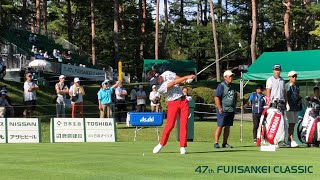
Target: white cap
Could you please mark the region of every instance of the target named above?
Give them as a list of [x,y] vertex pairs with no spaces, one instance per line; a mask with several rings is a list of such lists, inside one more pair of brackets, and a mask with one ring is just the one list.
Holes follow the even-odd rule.
[[156,85],[154,85],[153,84],[152,89],[156,88]]
[[139,89],[142,88],[144,87],[141,85],[139,85]]
[[1,91],[1,95],[6,95],[6,91],[5,90],[1,90],[0,93]]
[[60,79],[62,79],[66,77],[64,75],[60,75],[59,78]]
[[291,71],[288,73],[288,77],[290,77],[294,75],[297,75],[297,72],[295,71]]
[[234,75],[234,72],[233,74],[231,70],[226,70],[223,75],[225,78],[225,76],[229,76]]
[[80,80],[77,76],[75,79],[74,77],[74,82],[79,82]]

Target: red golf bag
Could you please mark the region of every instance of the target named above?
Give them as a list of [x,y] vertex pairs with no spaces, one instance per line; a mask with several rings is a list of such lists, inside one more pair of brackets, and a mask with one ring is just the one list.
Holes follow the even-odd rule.
[[307,97],[307,100],[309,103],[308,107],[304,115],[303,119],[298,122],[298,126],[297,130],[298,130],[297,134],[300,141],[307,144],[318,144],[320,141],[320,118],[319,113],[320,107],[320,103],[318,100]]
[[267,109],[265,108],[261,116],[259,125],[257,133],[257,146],[260,146],[262,142],[262,144],[266,144],[277,145],[279,142],[284,140],[285,134],[285,128],[284,130],[285,125],[285,121],[283,115],[279,109],[272,107]]

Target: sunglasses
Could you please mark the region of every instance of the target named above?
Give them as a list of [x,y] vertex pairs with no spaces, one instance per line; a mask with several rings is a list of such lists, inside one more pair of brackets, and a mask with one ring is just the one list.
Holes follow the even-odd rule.
[[295,76],[290,76],[293,78],[297,78],[297,75],[293,75]]

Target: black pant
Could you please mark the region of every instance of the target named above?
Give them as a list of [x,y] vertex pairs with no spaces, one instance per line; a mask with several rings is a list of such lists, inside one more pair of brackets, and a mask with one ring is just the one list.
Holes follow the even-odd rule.
[[128,113],[127,112],[127,108],[125,102],[125,100],[116,100],[116,108],[117,106],[116,118],[117,122],[121,122],[121,118],[122,114]]
[[257,139],[257,131],[259,124],[261,116],[261,115],[260,113],[256,114],[254,113],[252,114],[253,122],[253,139]]

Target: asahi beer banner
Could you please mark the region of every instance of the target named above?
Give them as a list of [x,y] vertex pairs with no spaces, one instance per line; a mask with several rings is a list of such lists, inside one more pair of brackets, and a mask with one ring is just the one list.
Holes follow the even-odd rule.
[[83,67],[72,65],[65,64],[61,64],[61,74],[65,75],[66,76],[76,76],[78,77],[92,79],[102,81],[105,79],[105,72],[102,70],[90,68]]
[[85,142],[84,125],[84,119],[82,118],[52,118],[51,120],[50,127],[50,131],[51,139],[50,137],[51,142]]
[[5,118],[0,118],[0,143],[6,143],[6,122]]
[[50,138],[51,142],[116,142],[115,126],[114,119],[110,118],[101,119],[99,118],[84,118],[86,119],[80,118],[52,118],[50,125]]
[[40,121],[36,118],[7,118],[6,127],[7,132],[6,136],[8,144],[9,143],[39,143],[40,141]]
[[112,118],[106,118],[102,119],[98,118],[86,118],[85,121],[86,138],[86,142],[114,142],[116,141],[115,132],[115,126],[114,119]]

